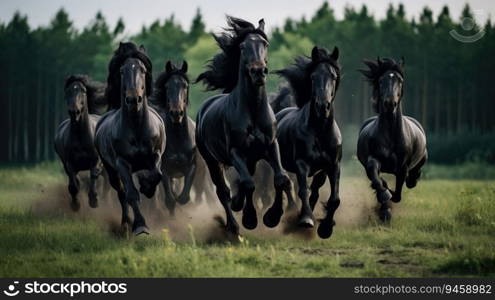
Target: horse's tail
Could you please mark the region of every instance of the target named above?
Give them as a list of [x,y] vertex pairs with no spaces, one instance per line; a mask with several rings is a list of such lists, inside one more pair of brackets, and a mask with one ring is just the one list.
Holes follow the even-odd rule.
[[283,100],[287,97],[291,97],[291,89],[288,84],[282,84],[279,89],[278,93],[269,95],[269,101],[270,105],[275,113],[277,113],[283,109],[290,106],[284,105],[282,104]]

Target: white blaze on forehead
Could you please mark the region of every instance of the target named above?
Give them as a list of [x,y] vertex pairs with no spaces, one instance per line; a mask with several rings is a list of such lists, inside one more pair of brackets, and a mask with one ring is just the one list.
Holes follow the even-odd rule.
[[389,75],[390,77],[394,77],[394,73],[390,73]]

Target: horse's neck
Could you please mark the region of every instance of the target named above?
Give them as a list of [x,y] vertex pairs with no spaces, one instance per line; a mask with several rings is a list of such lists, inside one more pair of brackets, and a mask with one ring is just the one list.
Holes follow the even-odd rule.
[[80,120],[77,122],[73,122],[71,121],[70,125],[71,133],[76,135],[79,137],[85,137],[90,135],[91,129],[90,118],[87,106],[83,111]]
[[238,101],[238,107],[245,112],[247,111],[250,116],[254,119],[259,109],[263,107],[267,102],[267,96],[265,86],[254,86],[251,82],[249,78],[246,74],[246,71],[242,65],[239,69],[238,84],[231,94],[237,95]]
[[166,116],[166,121],[165,119],[166,125],[166,129],[174,132],[181,136],[184,136],[189,134],[189,124],[187,112],[187,108],[184,111],[184,117],[183,117],[181,122],[180,123],[176,123],[172,122],[167,113]]
[[123,103],[121,107],[122,121],[122,125],[130,128],[135,131],[139,131],[144,130],[149,127],[149,108],[147,99],[143,99],[143,106],[141,110],[136,112],[130,112],[127,110],[127,106]]
[[400,103],[395,112],[396,113],[388,114],[384,113],[380,113],[378,117],[379,123],[380,132],[387,135],[392,138],[402,138],[404,135],[403,128],[402,115],[403,117],[401,104]]
[[330,115],[325,118],[318,117],[316,113],[316,108],[315,101],[311,99],[311,101],[304,105],[305,109],[304,113],[305,121],[306,126],[317,132],[327,131],[328,127],[333,124],[334,118],[334,106],[332,101]]

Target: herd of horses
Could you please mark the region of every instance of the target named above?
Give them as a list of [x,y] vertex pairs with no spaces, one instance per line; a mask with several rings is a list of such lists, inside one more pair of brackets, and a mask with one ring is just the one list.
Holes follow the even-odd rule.
[[[255,201],[259,197],[266,209],[262,222],[269,227],[277,227],[284,212],[284,194],[287,198],[287,209],[297,207],[292,195],[292,184],[288,172],[297,178],[297,195],[301,201],[298,226],[310,228],[315,226],[314,208],[319,198],[319,190],[329,177],[330,195],[327,201],[323,201],[326,215],[320,220],[317,232],[321,238],[330,238],[335,224],[334,215],[340,204],[339,187],[342,153],[342,138],[335,117],[334,102],[341,78],[338,47],[331,51],[315,45],[310,56],[299,55],[291,66],[274,72],[284,79],[277,93],[267,95],[266,84],[269,43],[263,19],[256,26],[244,20],[228,16],[226,29],[220,35],[213,35],[220,49],[194,83],[202,82],[208,90],[222,92],[203,101],[195,121],[188,117],[189,91],[188,64],[184,61],[180,66],[168,61],[155,82],[152,77],[152,65],[144,47],[131,42],[121,43],[109,62],[107,84],[95,82],[85,75],[72,75],[65,81],[65,97],[70,118],[62,122],[55,137],[55,148],[68,176],[72,210],[80,209],[78,172],[90,170],[89,205],[94,208],[98,206],[96,183],[99,175],[105,170],[111,187],[116,191],[122,208],[122,228],[137,235],[149,232],[140,208],[140,192],[149,198],[154,197],[159,183],[163,183],[164,203],[173,216],[176,203],[185,204],[190,201],[191,191],[209,201],[216,196],[226,212],[226,233],[239,237],[239,226],[232,211],[242,211],[242,225],[247,229],[254,229],[258,224]],[[377,115],[364,122],[359,133],[357,155],[376,193],[380,219],[385,222],[392,218],[388,201],[399,202],[404,181],[408,188],[414,188],[421,174],[421,168],[427,159],[425,131],[415,119],[402,115],[401,103],[404,80],[404,60],[378,59],[364,61],[368,68],[361,71],[373,88],[372,101]],[[380,172],[396,175],[395,190],[390,190]],[[133,211],[133,221],[129,215],[129,204]],[[177,178],[183,180],[180,192]],[[139,190],[132,176],[137,178]]]

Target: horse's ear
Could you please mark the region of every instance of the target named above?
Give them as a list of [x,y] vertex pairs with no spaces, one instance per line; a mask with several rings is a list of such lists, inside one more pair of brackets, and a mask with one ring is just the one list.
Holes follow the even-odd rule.
[[339,48],[335,46],[332,53],[330,57],[334,60],[337,61],[339,57]]
[[188,65],[187,61],[183,60],[183,62],[181,68],[182,73],[187,73],[188,69]]
[[405,62],[404,56],[402,56],[399,62],[400,67],[403,68],[404,68]]
[[174,69],[174,67],[171,61],[169,59],[166,63],[165,68],[166,72],[169,73],[173,71]]
[[314,46],[311,53],[311,57],[313,61],[318,61],[320,57],[320,54],[318,46]]
[[382,62],[380,57],[378,55],[377,58],[377,64],[380,65],[381,65]]
[[265,23],[264,19],[260,19],[259,22],[258,29],[264,32],[265,27]]
[[145,53],[146,53],[146,49],[145,49],[144,45],[141,44],[139,47],[139,50]]

